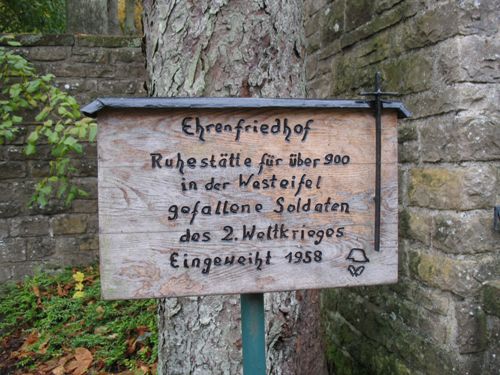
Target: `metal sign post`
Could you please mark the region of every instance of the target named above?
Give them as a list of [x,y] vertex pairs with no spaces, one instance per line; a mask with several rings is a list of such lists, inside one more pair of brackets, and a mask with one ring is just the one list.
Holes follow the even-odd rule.
[[241,294],[241,316],[242,338],[243,364],[243,375],[266,375],[265,340],[265,324],[264,297],[263,293],[257,293],[253,294]]

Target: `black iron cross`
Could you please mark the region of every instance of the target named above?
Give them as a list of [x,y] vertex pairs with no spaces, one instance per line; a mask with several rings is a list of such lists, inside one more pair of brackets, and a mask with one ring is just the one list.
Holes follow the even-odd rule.
[[375,195],[374,199],[375,203],[375,234],[374,245],[375,251],[380,251],[380,236],[381,214],[381,151],[382,147],[381,140],[382,125],[381,121],[382,109],[382,105],[383,101],[381,100],[382,96],[396,96],[400,94],[393,92],[381,92],[381,73],[377,72],[375,75],[375,92],[363,92],[359,95],[368,96],[374,96],[373,105],[375,109],[376,129],[376,165],[375,188]]

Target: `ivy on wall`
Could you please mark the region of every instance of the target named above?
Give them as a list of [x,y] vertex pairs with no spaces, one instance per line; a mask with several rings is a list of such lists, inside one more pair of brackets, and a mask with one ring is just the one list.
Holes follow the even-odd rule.
[[[24,151],[27,156],[37,153],[37,144],[49,144],[51,157],[49,175],[38,182],[30,204],[45,207],[51,198],[63,199],[68,206],[76,197],[83,197],[88,194],[72,182],[71,177],[78,171],[71,163],[71,153],[83,154],[83,142],[94,142],[97,132],[97,125],[92,118],[82,117],[79,106],[73,97],[56,87],[53,83],[54,78],[53,74],[38,75],[32,64],[23,57],[4,47],[0,47],[0,145],[14,140],[24,128],[23,123],[23,117],[27,113],[33,113],[36,126],[28,135]],[[11,37],[2,37],[0,41],[14,47],[21,45]]]

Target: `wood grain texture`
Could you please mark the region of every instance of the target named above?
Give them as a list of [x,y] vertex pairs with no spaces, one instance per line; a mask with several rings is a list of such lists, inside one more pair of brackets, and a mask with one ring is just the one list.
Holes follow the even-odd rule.
[[[325,109],[259,109],[191,110],[106,110],[99,117],[98,151],[99,155],[99,224],[103,296],[109,299],[243,293],[391,283],[397,281],[397,112],[389,111],[383,116],[381,252],[374,252],[375,131],[373,114],[369,111]],[[292,133],[288,142],[283,134],[264,134],[259,131],[242,132],[236,141],[235,126],[241,118],[249,125],[271,124],[287,119],[290,128],[312,119],[307,137]],[[195,117],[203,126],[212,123],[231,124],[233,131],[205,132],[202,140],[195,134],[191,136],[182,131],[182,120],[192,116],[190,131],[195,132]],[[218,163],[224,154],[240,156],[240,166],[221,167]],[[302,160],[311,159],[309,166],[290,166],[290,155],[300,153]],[[259,167],[263,157],[268,161],[272,155],[283,160],[277,165]],[[364,261],[349,259],[351,249],[363,249]],[[345,164],[328,163],[328,154],[344,156]],[[197,190],[181,189],[182,182],[196,184]],[[204,158],[210,160],[213,154],[214,166],[200,167]],[[220,183],[220,190],[209,189],[209,182]],[[164,165],[166,158],[174,160],[172,169]],[[299,198],[301,212],[288,212],[288,206],[296,210]],[[152,160],[152,153],[163,157],[156,164]],[[263,179],[274,185],[265,189]],[[242,185],[252,174],[251,183]],[[301,180],[310,182],[298,187]]]

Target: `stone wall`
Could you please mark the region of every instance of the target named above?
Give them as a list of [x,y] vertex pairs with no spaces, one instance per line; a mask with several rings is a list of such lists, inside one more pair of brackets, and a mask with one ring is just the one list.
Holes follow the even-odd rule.
[[[0,146],[0,282],[19,279],[40,269],[71,265],[86,264],[96,261],[98,257],[96,179],[97,169],[95,145],[85,145],[84,155],[75,159],[75,163],[81,168],[77,180],[90,194],[87,199],[77,199],[69,210],[60,204],[51,204],[43,210],[27,207],[36,180],[48,172],[49,149],[43,144],[36,155],[28,157],[23,154],[24,135],[20,137],[10,144]],[[24,46],[15,49],[32,62],[40,73],[54,73],[58,85],[75,96],[82,106],[100,96],[144,96],[145,71],[140,38],[81,35],[20,35],[16,37]],[[35,124],[25,123],[26,132]]]
[[413,113],[413,118],[401,122],[399,131],[400,193],[400,281],[397,285],[332,290],[323,292],[323,309],[330,367],[338,374],[497,374],[500,367],[499,270],[500,233],[493,231],[493,207],[500,202],[500,124],[499,120],[500,40],[499,30],[500,2],[493,0],[472,1],[434,0],[306,0],[305,25],[307,48],[306,67],[308,96],[312,98],[341,97],[356,97],[359,91],[372,89],[375,70],[380,70],[385,78],[384,90],[402,93],[401,99]]

